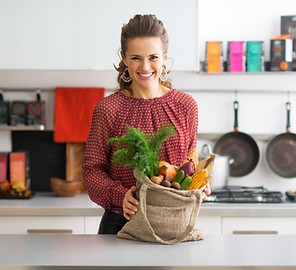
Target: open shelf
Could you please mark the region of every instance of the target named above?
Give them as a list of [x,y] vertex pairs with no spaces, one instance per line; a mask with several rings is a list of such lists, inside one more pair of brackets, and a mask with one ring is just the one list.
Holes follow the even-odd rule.
[[296,74],[296,71],[271,71],[270,68],[270,64],[269,62],[265,62],[264,67],[265,65],[265,70],[260,72],[248,72],[247,70],[240,72],[233,72],[227,71],[227,65],[225,61],[223,64],[223,71],[214,73],[212,72],[210,72],[204,71],[204,64],[205,64],[202,60],[200,63],[200,69],[199,73],[201,74],[218,75],[227,75],[225,74],[234,75],[236,74],[241,75],[243,74],[248,75],[252,75],[257,74],[261,75],[266,74],[272,75],[281,74]]
[[2,125],[4,126],[0,126],[0,131],[31,131],[31,130],[42,131],[46,128],[45,127],[44,125],[24,125],[16,126],[6,125]]

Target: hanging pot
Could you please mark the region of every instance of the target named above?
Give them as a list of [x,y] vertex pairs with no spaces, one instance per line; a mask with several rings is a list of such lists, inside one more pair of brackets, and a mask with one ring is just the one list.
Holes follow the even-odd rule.
[[292,178],[296,177],[296,134],[290,132],[290,112],[291,106],[290,102],[286,102],[286,111],[287,115],[286,124],[286,132],[278,135],[271,140],[268,144],[266,152],[266,156],[267,162],[272,171],[278,175],[282,177],[288,178]]
[[250,173],[254,170],[258,163],[259,159],[259,149],[257,144],[253,138],[247,134],[239,131],[238,126],[238,109],[239,105],[238,101],[234,101],[234,131],[226,134],[219,138],[214,147],[214,152],[218,154],[223,156],[227,156],[234,160],[230,166],[230,170],[229,174],[233,177],[241,177],[246,175]]

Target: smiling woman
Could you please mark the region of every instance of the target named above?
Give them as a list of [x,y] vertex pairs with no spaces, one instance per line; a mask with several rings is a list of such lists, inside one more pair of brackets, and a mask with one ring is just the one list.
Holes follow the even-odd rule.
[[[159,79],[164,68],[165,62],[167,58],[167,52],[164,52],[163,45],[161,39],[156,37],[142,37],[133,39],[128,42],[128,48],[126,52],[122,51],[122,61],[124,65],[120,65],[124,68],[124,72],[128,72],[130,77],[131,77],[131,81],[124,86],[129,90],[131,90],[131,84],[133,89],[131,95],[134,97],[150,98],[156,94],[157,97],[161,96],[167,92],[165,88],[161,88],[161,92],[157,94],[159,90]],[[119,69],[119,76],[121,76],[120,67]],[[162,85],[167,85],[164,81]],[[144,88],[147,91],[143,91]]]
[[[165,64],[168,54],[168,34],[162,22],[154,15],[146,15],[136,15],[126,24],[122,27],[121,40],[121,51],[122,59],[117,69],[119,89],[114,93],[100,100],[95,107],[89,136],[86,144],[83,165],[83,174],[86,187],[91,199],[106,210],[101,222],[99,233],[117,233],[123,226],[138,210],[139,201],[135,198],[136,186],[136,180],[133,174],[133,168],[127,167],[118,167],[112,162],[114,154],[117,149],[116,145],[107,144],[109,138],[121,137],[126,131],[126,125],[137,128],[146,134],[152,135],[164,125],[174,125],[178,133],[164,142],[159,152],[159,159],[178,167],[188,154],[197,144],[197,136],[198,114],[196,101],[190,95],[172,88],[172,84],[167,75]],[[204,190],[207,195],[211,192],[209,187]]]
[[[166,72],[165,62],[168,56],[168,34],[161,21],[157,20],[155,16],[144,15],[144,16],[137,15],[132,19],[122,28],[121,47],[122,48],[121,53],[122,59],[117,70],[119,71],[118,78],[119,85],[126,94],[128,89],[130,96],[141,98],[148,98],[159,97],[168,92],[169,89],[164,87],[171,87],[170,81],[166,81],[167,78],[161,80],[162,72]],[[143,25],[147,23],[150,27],[144,32],[139,25]],[[122,76],[123,72],[125,77],[129,76],[130,80],[122,80]]]
[[122,58],[117,69],[118,73],[118,77],[117,78],[121,92],[130,97],[149,99],[160,97],[168,93],[172,85],[170,79],[168,78],[165,63],[168,57],[168,53],[169,39],[167,31],[162,22],[154,15],[135,15],[129,22],[122,27],[121,40],[121,54]]

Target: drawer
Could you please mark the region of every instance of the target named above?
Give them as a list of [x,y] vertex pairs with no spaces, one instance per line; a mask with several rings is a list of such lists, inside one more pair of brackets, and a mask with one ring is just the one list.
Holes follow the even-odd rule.
[[240,218],[222,218],[222,233],[225,234],[296,234],[296,218],[287,218],[289,217],[280,218],[266,217],[262,218],[242,217]]
[[0,219],[0,234],[16,234],[39,233],[53,233],[58,234],[56,233],[84,234],[84,217],[57,217],[53,216],[49,217],[49,216],[44,217],[28,216],[21,217],[19,216],[15,217],[11,216],[2,216]]

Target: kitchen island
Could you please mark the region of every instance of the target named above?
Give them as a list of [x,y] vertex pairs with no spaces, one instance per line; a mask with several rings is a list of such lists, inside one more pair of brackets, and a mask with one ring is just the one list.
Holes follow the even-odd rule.
[[0,270],[7,270],[12,269],[16,270],[85,269],[104,269],[108,270],[123,269],[146,269],[176,270],[193,269],[260,269],[264,270],[271,269],[296,269],[295,243],[296,235],[251,235],[247,236],[237,235],[208,235],[202,241],[178,243],[172,246],[121,239],[114,235],[58,235],[38,234],[36,235],[0,235],[0,252],[1,256],[0,265]]

